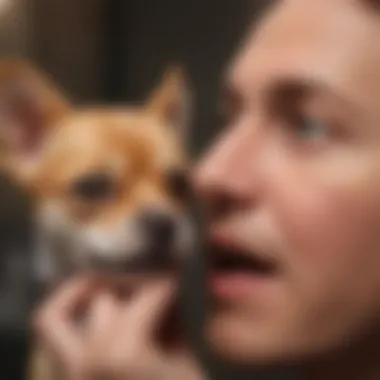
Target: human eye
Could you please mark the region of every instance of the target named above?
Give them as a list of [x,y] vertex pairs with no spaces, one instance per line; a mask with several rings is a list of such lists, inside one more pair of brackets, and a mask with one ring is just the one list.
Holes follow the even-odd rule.
[[300,115],[295,118],[292,123],[293,131],[295,137],[301,141],[309,142],[326,141],[329,137],[329,128],[328,123],[316,116],[308,115]]

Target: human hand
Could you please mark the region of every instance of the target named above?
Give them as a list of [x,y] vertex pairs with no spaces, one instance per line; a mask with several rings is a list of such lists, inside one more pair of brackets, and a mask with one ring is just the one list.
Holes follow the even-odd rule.
[[[196,361],[189,351],[182,346],[169,347],[162,331],[168,312],[174,303],[176,291],[176,281],[169,278],[153,278],[128,284],[124,290],[128,290],[128,296],[121,299],[117,296],[113,288],[93,278],[80,278],[70,282],[49,297],[37,314],[36,325],[38,336],[53,356],[65,378],[69,380],[97,380],[102,379],[111,380],[176,380],[180,378],[184,380],[200,380],[204,378]],[[80,327],[75,321],[77,314],[86,309],[86,322]]]

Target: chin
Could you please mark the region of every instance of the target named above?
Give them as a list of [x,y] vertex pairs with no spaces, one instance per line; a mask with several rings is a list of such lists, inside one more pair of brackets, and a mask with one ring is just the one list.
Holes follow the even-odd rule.
[[268,348],[268,341],[264,345],[255,333],[256,329],[253,326],[248,333],[246,328],[237,321],[227,316],[215,315],[209,318],[206,324],[205,338],[207,343],[213,354],[229,364],[234,365],[253,367],[263,367],[273,365],[278,358]]
[[277,328],[268,325],[264,322],[259,322],[245,321],[241,318],[225,315],[221,313],[209,317],[206,324],[204,333],[206,342],[212,353],[228,364],[255,369],[262,369],[292,365],[304,359],[305,352],[302,349],[299,341],[296,342],[288,331],[281,331]]

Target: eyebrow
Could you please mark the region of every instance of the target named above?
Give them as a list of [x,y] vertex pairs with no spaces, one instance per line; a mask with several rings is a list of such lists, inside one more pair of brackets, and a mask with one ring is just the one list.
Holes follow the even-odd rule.
[[[364,108],[357,104],[339,91],[326,81],[311,75],[293,74],[275,78],[266,91],[272,96],[284,96],[299,97],[317,95],[326,95],[332,97],[345,106],[360,111],[367,112]],[[240,92],[238,87],[230,77],[227,77],[223,84],[220,94],[220,99],[229,101],[231,99],[238,99],[240,96]]]
[[334,99],[348,109],[358,112],[364,112],[365,110],[360,106],[335,89],[335,88],[325,81],[311,76],[306,76],[298,75],[294,76],[281,78],[276,79],[270,88],[269,93],[273,96],[277,97],[281,96],[285,97],[300,98],[311,96],[320,96],[318,95],[328,96]]
[[[276,106],[276,99],[278,106],[287,96],[293,96],[293,99],[289,97],[289,102],[293,101],[294,102],[301,101],[313,98],[317,99],[320,98],[327,98],[327,102],[337,109],[337,112],[344,112],[345,116],[345,119],[356,124],[361,123],[370,113],[364,105],[356,103],[353,99],[348,98],[345,94],[341,92],[324,80],[310,76],[294,76],[276,80],[269,92],[274,98],[269,104]],[[284,96],[281,100],[280,96]]]
[[[275,78],[265,91],[268,95],[268,102],[271,113],[278,107],[283,107],[308,98],[309,97],[327,97],[331,98],[334,104],[338,104],[340,108],[348,110],[350,119],[355,120],[362,121],[363,115],[370,114],[365,106],[356,103],[340,92],[329,83],[321,78],[318,78],[311,75],[294,74]],[[220,99],[218,105],[230,107],[227,111],[227,118],[228,120],[228,113],[237,109],[239,105],[241,96],[241,92],[234,82],[231,77],[227,77],[220,92]],[[223,109],[222,114],[226,113]]]

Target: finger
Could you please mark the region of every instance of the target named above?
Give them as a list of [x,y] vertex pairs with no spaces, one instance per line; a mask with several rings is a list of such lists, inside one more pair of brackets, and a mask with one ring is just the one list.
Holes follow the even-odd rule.
[[62,355],[68,355],[76,351],[80,344],[79,340],[71,319],[72,313],[75,311],[79,304],[83,302],[89,294],[92,288],[90,279],[86,278],[81,278],[73,281],[65,285],[48,299],[38,313],[35,321],[37,330],[40,336],[51,349]]
[[150,336],[157,328],[170,305],[174,301],[177,288],[177,283],[172,279],[166,279],[162,280],[158,280],[142,285],[127,307],[127,317],[130,324],[135,327],[135,332],[138,336],[145,335],[146,337]]
[[51,315],[70,316],[88,297],[94,289],[94,282],[92,278],[85,277],[87,278],[81,278],[75,279],[63,285],[48,298],[38,312],[36,318],[37,323],[47,315]]
[[97,336],[101,335],[109,330],[115,322],[116,317],[120,311],[121,307],[119,303],[115,299],[112,294],[104,292],[97,296],[94,300],[90,310],[89,317],[90,318],[89,325],[89,329],[91,330],[91,334],[97,334]]
[[78,332],[67,320],[51,319],[50,323],[45,329],[41,335],[41,341],[45,347],[53,353],[60,361],[71,362],[79,357],[82,352],[83,345],[83,341],[80,334]]

